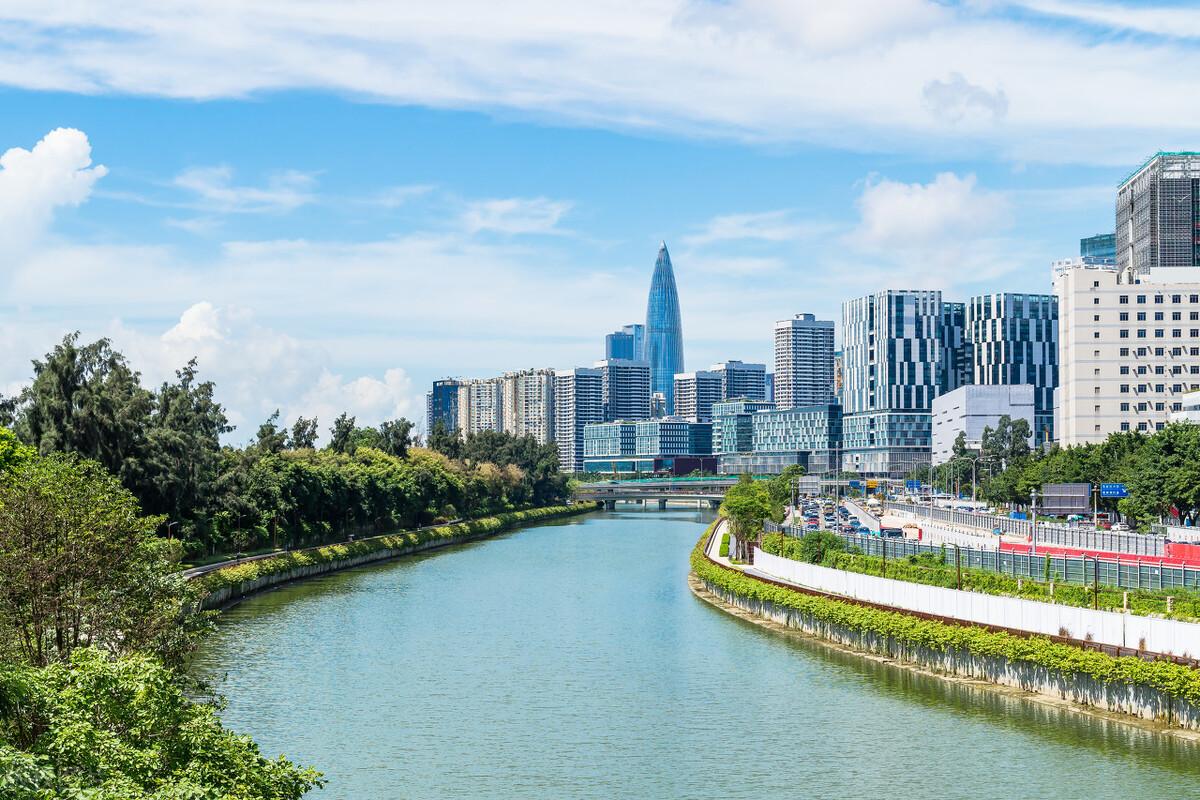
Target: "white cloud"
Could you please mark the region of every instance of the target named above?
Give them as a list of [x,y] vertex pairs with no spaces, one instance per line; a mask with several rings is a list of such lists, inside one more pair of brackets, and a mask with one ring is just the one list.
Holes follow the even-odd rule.
[[[599,0],[586,4],[523,0],[499,4],[481,0],[380,4],[374,2],[304,3],[264,0],[247,13],[240,4],[125,1],[117,11],[104,4],[9,0],[0,11],[0,81],[16,87],[193,98],[235,97],[293,89],[311,89],[394,103],[516,112],[573,123],[769,141],[815,141],[845,148],[946,154],[948,145],[976,154],[984,149],[1022,160],[1132,162],[1147,150],[1146,120],[1153,120],[1156,146],[1185,145],[1200,125],[1200,105],[1178,102],[1193,93],[1200,52],[1178,37],[1196,34],[1200,21],[1195,10],[1030,0],[1027,7],[1146,34],[1138,37],[1100,36],[1080,25],[1047,24],[1044,15],[1010,15],[1002,2],[943,3],[936,0],[698,0]],[[1084,141],[1077,134],[1083,120],[1091,133]]]
[[75,129],[59,128],[51,131],[30,150],[13,147],[0,156],[0,255],[7,254],[11,259],[36,241],[52,222],[56,209],[65,206],[78,206],[87,200],[96,181],[108,172],[103,165],[92,166],[90,142],[83,132]]
[[199,301],[183,311],[176,323],[160,335],[132,328],[117,320],[107,332],[151,384],[170,378],[174,370],[196,357],[202,378],[216,382],[218,400],[227,406],[229,417],[238,428],[231,438],[243,442],[274,409],[281,409],[283,420],[289,423],[299,416],[316,417],[322,422],[322,433],[339,413],[346,412],[358,418],[359,424],[370,425],[403,415],[416,420],[424,409],[404,368],[386,367],[379,377],[369,374],[346,378],[334,365],[334,357],[323,344],[303,340],[259,323],[253,313],[242,307],[219,307],[208,301]]
[[784,209],[766,212],[729,214],[714,217],[698,232],[684,237],[685,245],[693,247],[724,242],[757,241],[775,243],[797,241],[827,233],[833,228],[829,223],[800,219],[793,210]]
[[886,250],[916,246],[935,247],[967,237],[996,232],[1010,224],[1010,205],[1005,195],[978,189],[973,173],[961,178],[952,172],[939,173],[929,184],[908,184],[875,177],[869,179],[859,199],[861,223],[852,236],[855,242]]
[[515,198],[483,200],[469,203],[463,215],[463,226],[471,233],[486,231],[508,234],[547,234],[564,232],[557,227],[560,220],[572,207],[572,203],[539,197],[535,198]]
[[313,188],[316,180],[311,174],[290,170],[271,175],[264,187],[237,185],[233,184],[233,171],[229,166],[192,167],[179,174],[174,181],[175,185],[195,194],[201,207],[209,211],[225,213],[277,213],[290,211],[314,200]]

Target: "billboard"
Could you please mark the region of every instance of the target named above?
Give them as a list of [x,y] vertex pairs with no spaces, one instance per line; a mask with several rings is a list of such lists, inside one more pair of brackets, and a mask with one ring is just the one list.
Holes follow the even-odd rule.
[[1091,511],[1091,503],[1092,485],[1088,483],[1059,483],[1057,484],[1044,484],[1042,491],[1042,495],[1038,502],[1038,509],[1041,513],[1051,516],[1066,516],[1074,514],[1084,514]]

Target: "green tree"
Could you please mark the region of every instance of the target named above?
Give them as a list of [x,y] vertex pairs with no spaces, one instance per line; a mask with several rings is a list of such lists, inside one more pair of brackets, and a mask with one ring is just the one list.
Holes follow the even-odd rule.
[[735,543],[735,558],[744,559],[748,558],[751,544],[757,542],[765,521],[774,517],[776,510],[765,482],[756,482],[748,475],[742,475],[739,479],[738,483],[728,489],[718,512],[728,520]]
[[6,428],[0,428],[0,475],[16,467],[34,457],[34,450],[21,443],[12,431]]
[[60,455],[30,460],[16,467],[0,485],[0,641],[7,642],[23,662],[39,666],[66,658],[75,648],[89,644],[114,652],[151,651],[173,663],[180,662],[207,621],[203,615],[179,615],[190,596],[188,586],[177,574],[177,548],[152,534],[161,519],[143,517],[136,499],[96,462]]
[[430,449],[452,458],[459,458],[462,453],[462,442],[456,431],[449,430],[442,421],[438,420],[433,425],[427,437],[426,444]]
[[411,433],[414,426],[412,422],[404,418],[394,420],[384,421],[379,427],[380,441],[377,448],[392,456],[402,459],[406,457],[408,449],[411,443]]
[[259,427],[256,435],[255,446],[262,454],[276,454],[280,452],[286,447],[288,436],[287,430],[279,425],[280,412],[277,408]]
[[40,669],[0,665],[0,793],[12,800],[44,800],[48,798],[119,798],[131,800],[166,800],[170,798],[237,798],[241,800],[292,800],[323,784],[320,774],[311,769],[298,767],[283,757],[266,759],[252,740],[222,728],[216,704],[190,701],[184,681],[154,658],[141,654],[112,658],[92,647],[74,650],[69,660]]
[[316,444],[318,425],[318,421],[315,417],[310,420],[300,415],[292,426],[288,447],[293,450],[302,449],[314,449]]
[[349,454],[353,454],[355,447],[355,418],[343,412],[335,421],[330,430],[331,439],[327,448],[335,452]]
[[796,480],[806,474],[805,468],[800,465],[789,465],[777,476],[768,481],[768,490],[772,504],[781,509],[791,503],[793,495],[793,485]]
[[138,374],[131,369],[122,355],[112,349],[109,339],[101,339],[88,345],[78,345],[79,332],[67,335],[45,359],[33,361],[34,380],[17,398],[12,411],[14,429],[21,440],[31,445],[40,453],[76,453],[99,462],[112,473],[127,481],[136,474],[145,449],[145,436],[152,405],[152,394],[141,387]]

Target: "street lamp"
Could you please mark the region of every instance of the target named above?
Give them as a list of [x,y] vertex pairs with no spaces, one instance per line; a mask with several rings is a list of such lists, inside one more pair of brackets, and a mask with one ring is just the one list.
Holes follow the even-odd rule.
[[1036,505],[1037,489],[1030,489],[1030,510],[1031,532],[1031,555],[1036,554],[1036,536],[1037,532]]
[[176,526],[180,524],[177,520],[174,522],[168,522],[167,526],[168,538],[170,541],[172,538],[172,527]]

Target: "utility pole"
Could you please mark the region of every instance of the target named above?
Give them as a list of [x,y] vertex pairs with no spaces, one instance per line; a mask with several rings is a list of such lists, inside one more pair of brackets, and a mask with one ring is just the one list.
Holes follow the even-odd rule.
[[1092,486],[1093,490],[1093,530],[1098,529],[1098,501],[1100,488],[1098,484]]

